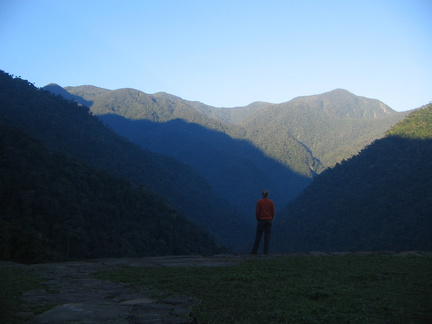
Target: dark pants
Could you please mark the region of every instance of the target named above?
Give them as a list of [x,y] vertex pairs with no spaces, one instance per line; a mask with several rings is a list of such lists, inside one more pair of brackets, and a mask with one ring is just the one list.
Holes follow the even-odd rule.
[[269,251],[269,244],[272,225],[272,220],[258,220],[256,234],[255,240],[253,248],[252,253],[256,254],[258,250],[260,242],[263,233],[264,231],[264,252],[266,255]]

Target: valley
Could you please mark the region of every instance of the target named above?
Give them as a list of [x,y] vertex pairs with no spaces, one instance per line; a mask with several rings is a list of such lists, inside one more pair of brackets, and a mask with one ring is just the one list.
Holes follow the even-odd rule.
[[192,167],[222,196],[241,211],[249,211],[262,188],[271,188],[273,198],[278,206],[282,207],[299,195],[315,176],[327,168],[358,153],[362,148],[379,138],[394,124],[408,113],[399,113],[377,100],[357,96],[345,90],[339,89],[324,94],[297,98],[283,104],[253,103],[245,107],[225,108],[211,107],[198,102],[191,102],[166,93],[149,94],[133,89],[121,89],[112,91],[91,86],[68,87],[64,89],[56,85],[49,85],[45,89],[85,104],[90,103],[90,111],[119,134],[147,150],[172,157]]
[[25,262],[59,261],[78,258],[220,253],[226,251],[245,253],[250,250],[255,228],[254,207],[262,189],[267,188],[276,204],[274,250],[285,253],[293,250],[348,251],[371,250],[431,250],[430,213],[432,199],[427,188],[431,187],[430,142],[432,135],[429,104],[411,112],[396,112],[378,100],[361,97],[340,89],[317,95],[301,97],[279,104],[256,102],[244,107],[218,108],[190,101],[165,93],[148,94],[134,89],[107,90],[95,86],[63,87],[53,84],[38,90],[29,82],[2,72],[0,76],[0,121],[2,140],[0,183],[1,187],[0,230],[3,234],[0,258]]

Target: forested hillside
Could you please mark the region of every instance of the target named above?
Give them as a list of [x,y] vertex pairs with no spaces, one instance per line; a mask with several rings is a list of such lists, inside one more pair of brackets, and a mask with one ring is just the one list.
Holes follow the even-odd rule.
[[[175,96],[164,93],[149,95],[137,90],[129,89],[112,90],[100,89],[101,93],[87,91],[91,86],[65,87],[69,93],[92,103],[91,110],[96,115],[116,114],[131,120],[146,120],[156,122],[165,122],[176,119],[181,119],[189,123],[196,123],[206,128],[222,132],[233,138],[247,140],[254,144],[259,149],[292,170],[308,177],[313,176],[326,168],[357,153],[366,145],[383,136],[386,130],[406,116],[407,112],[398,113],[378,100],[357,96],[343,89],[338,89],[319,95],[299,97],[285,103],[275,104],[256,102],[245,107],[225,108],[216,108],[197,102],[187,101]],[[58,94],[63,90],[48,89]]]
[[432,244],[432,158],[432,105],[431,104],[415,111],[402,121],[398,123],[387,132],[385,138],[377,140],[350,159],[341,163],[317,176],[308,188],[288,206],[287,210],[280,215],[275,226],[275,248],[280,251],[305,250],[343,251],[362,250],[432,250]]
[[[121,89],[92,96],[85,93],[86,87],[77,89],[66,88],[76,96],[82,95],[84,100],[92,101],[91,111],[118,133],[144,148],[153,152],[170,156],[190,166],[206,179],[211,186],[233,206],[242,213],[246,213],[249,217],[244,220],[246,224],[253,225],[255,221],[253,216],[255,201],[260,198],[260,192],[265,188],[271,188],[273,198],[278,206],[284,206],[309,184],[311,178],[295,173],[283,164],[268,157],[258,148],[245,138],[245,130],[238,126],[211,118],[193,108],[185,101],[177,97],[163,93],[151,95],[132,89]],[[51,86],[45,89],[62,95],[62,88],[58,89]]]
[[[377,100],[357,96],[343,89],[338,89],[323,94],[296,98],[288,102],[275,105],[269,105],[254,112],[240,123],[248,132],[247,137],[256,143],[266,153],[277,160],[289,165],[294,170],[303,174],[309,174],[320,173],[325,169],[357,153],[365,146],[369,144],[374,140],[382,137],[387,130],[399,120],[405,117],[407,112],[399,113]],[[298,149],[291,153],[291,147],[299,147],[299,145],[305,147],[308,154],[303,153]]]
[[59,151],[74,159],[85,162],[90,167],[106,171],[120,177],[126,177],[135,185],[144,187],[147,192],[153,192],[164,198],[168,204],[180,212],[190,221],[206,229],[221,243],[231,246],[237,246],[244,244],[245,236],[249,237],[253,227],[245,221],[245,213],[239,212],[220,196],[191,168],[173,159],[143,150],[112,131],[90,113],[88,108],[36,88],[28,82],[1,72],[0,77],[0,114],[2,122],[19,128],[40,141],[51,151]]
[[[117,132],[148,150],[173,157],[187,164],[199,172],[217,192],[240,210],[250,211],[263,187],[271,189],[273,198],[278,206],[284,206],[301,192],[310,182],[311,178],[326,168],[356,153],[375,139],[383,136],[385,131],[407,114],[398,113],[379,101],[353,95],[345,90],[336,90],[320,95],[297,98],[289,102],[277,105],[261,102],[257,102],[245,107],[227,108],[214,108],[198,102],[192,102],[164,93],[149,95],[137,90],[123,89],[111,91],[88,86],[64,88],[71,94],[91,104],[91,111]],[[48,90],[60,94],[65,90],[60,87],[50,86]]]
[[212,254],[222,251],[204,231],[191,223],[156,196],[150,194],[143,189],[134,188],[128,180],[117,178],[107,173],[90,168],[82,163],[74,162],[62,153],[52,153],[40,143],[14,128],[9,127],[2,122],[0,128],[0,259],[17,261],[26,263],[67,260],[81,258],[122,257],[135,257],[159,255],[188,254]]

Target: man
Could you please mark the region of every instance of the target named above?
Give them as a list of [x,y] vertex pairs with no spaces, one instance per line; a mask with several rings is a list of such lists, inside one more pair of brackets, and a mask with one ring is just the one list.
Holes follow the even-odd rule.
[[265,189],[262,193],[262,199],[258,200],[256,207],[256,213],[257,225],[256,236],[252,252],[252,254],[257,254],[260,242],[263,232],[265,236],[264,239],[264,253],[268,255],[269,249],[269,243],[272,224],[273,219],[275,214],[275,210],[273,201],[268,198],[269,191]]

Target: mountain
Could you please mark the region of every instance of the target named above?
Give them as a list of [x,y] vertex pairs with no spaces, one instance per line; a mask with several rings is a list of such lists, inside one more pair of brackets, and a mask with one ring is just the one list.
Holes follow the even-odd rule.
[[375,141],[353,157],[318,175],[311,184],[300,196],[290,203],[285,211],[280,216],[275,227],[274,245],[280,251],[305,250],[336,251],[380,250],[406,251],[411,250],[421,250],[430,251],[432,247],[432,173],[432,103],[413,112],[404,119],[392,127],[383,138]]
[[245,107],[227,108],[216,108],[197,102],[188,101],[166,93],[147,94],[134,89],[102,90],[100,94],[89,93],[86,86],[65,88],[70,94],[92,102],[91,111],[114,130],[145,149],[173,157],[197,170],[217,192],[240,210],[250,210],[262,188],[270,188],[277,205],[284,206],[301,192],[310,183],[311,178],[329,166],[351,156],[375,139],[382,137],[388,128],[407,114],[397,113],[380,101],[356,96],[345,90],[336,90],[320,95],[298,98],[283,104],[271,104],[263,102],[256,102]]
[[0,123],[0,141],[2,149],[0,153],[0,259],[29,263],[87,258],[118,257],[135,257],[159,255],[192,254],[214,254],[222,251],[202,229],[186,221],[184,217],[164,203],[160,198],[134,186],[128,181],[88,167],[84,164],[73,161],[63,154],[51,152],[38,141],[25,134],[19,129]]
[[[283,163],[289,165],[294,170],[302,174],[319,173],[326,168],[352,156],[374,140],[383,136],[386,131],[399,120],[405,117],[407,113],[399,113],[377,100],[357,96],[345,90],[338,89],[323,94],[296,98],[288,102],[280,104],[267,106],[256,111],[239,124],[248,130],[247,138],[250,138],[270,156]],[[309,154],[299,152],[298,157],[291,153],[288,146],[286,150],[281,150],[281,145],[266,144],[276,140],[285,144],[289,142],[304,146]]]
[[253,225],[244,220],[248,217],[242,211],[238,211],[212,189],[208,183],[190,167],[171,158],[143,150],[111,130],[89,112],[89,108],[54,95],[47,91],[37,89],[29,82],[0,72],[0,114],[2,122],[18,128],[39,141],[51,151],[62,152],[72,159],[84,162],[92,168],[108,172],[118,177],[127,178],[136,186],[143,186],[147,192],[153,193],[165,199],[166,203],[185,216],[188,220],[210,232],[220,244],[232,247],[237,247],[246,241],[245,237],[253,233]]
[[164,93],[149,95],[137,90],[129,89],[121,89],[112,91],[93,97],[86,96],[82,88],[75,91],[68,86],[67,90],[77,96],[83,96],[83,99],[92,101],[91,111],[116,132],[147,150],[158,153],[171,156],[191,167],[207,180],[213,189],[238,210],[252,217],[245,218],[245,222],[253,225],[255,221],[253,214],[256,200],[260,198],[260,192],[265,188],[271,188],[273,198],[278,206],[284,206],[300,192],[311,181],[307,177],[294,173],[287,167],[263,154],[260,149],[244,138],[245,130],[236,125],[224,123],[200,112],[180,98]]

